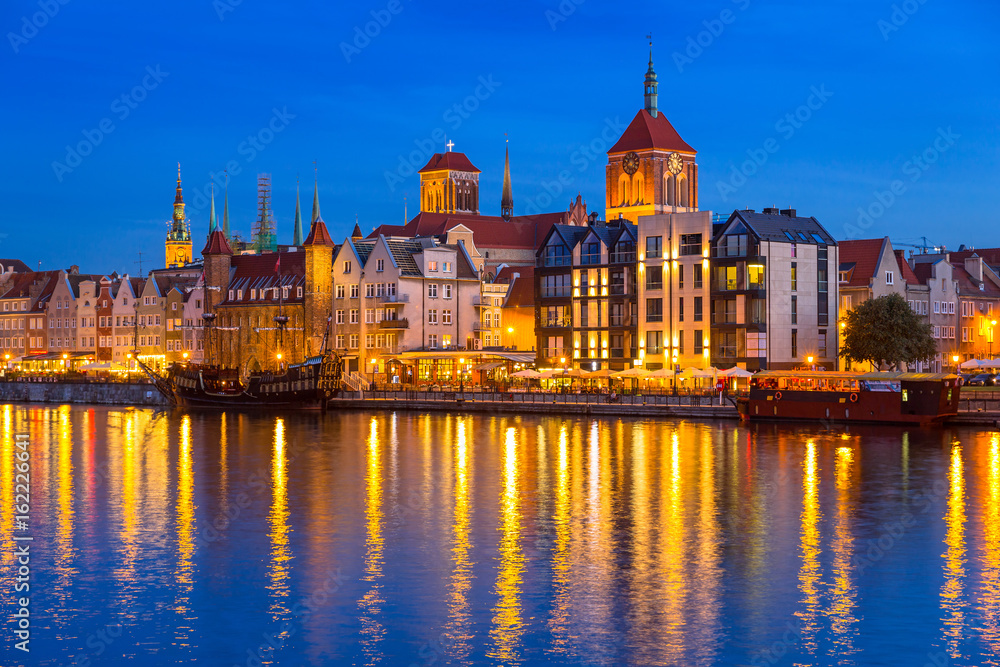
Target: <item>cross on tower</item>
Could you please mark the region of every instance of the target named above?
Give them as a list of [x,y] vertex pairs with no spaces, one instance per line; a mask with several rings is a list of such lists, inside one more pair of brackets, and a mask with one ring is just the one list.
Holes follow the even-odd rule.
[[450,140],[449,141],[446,145],[448,152],[452,152],[451,151],[454,145],[454,142]]

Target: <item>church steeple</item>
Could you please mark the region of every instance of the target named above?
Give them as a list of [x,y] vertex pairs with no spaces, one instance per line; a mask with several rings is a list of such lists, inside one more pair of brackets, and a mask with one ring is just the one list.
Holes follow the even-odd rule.
[[178,170],[176,192],[174,206],[172,232],[181,231],[183,227],[184,215],[184,205],[182,193],[181,174],[181,170],[180,163],[178,163]]
[[510,221],[513,214],[513,204],[511,183],[509,163],[509,140],[505,149],[505,163],[501,207],[501,217],[506,221]]
[[320,219],[320,209],[318,197],[318,175],[314,185],[314,197],[312,211],[312,215],[311,222],[314,223]]
[[296,203],[294,223],[293,241],[293,245],[297,246],[301,246],[303,242],[303,234],[300,202],[299,187],[297,183],[296,198]]
[[231,240],[228,209],[228,175],[227,175],[225,195],[224,198],[224,205],[223,218],[222,231],[227,241]]
[[165,242],[165,258],[167,267],[183,266],[191,262],[192,256],[192,244],[190,230],[186,220],[184,210],[185,206],[182,195],[180,164],[178,164],[177,184],[172,218]]
[[210,219],[209,234],[216,230],[217,224],[215,209],[214,204],[214,185],[213,183],[211,195],[210,210]]
[[657,103],[657,78],[654,69],[652,54],[652,46],[651,35],[647,35],[650,42],[650,51],[648,69],[645,78],[644,90],[645,102],[645,110],[654,118],[658,116]]

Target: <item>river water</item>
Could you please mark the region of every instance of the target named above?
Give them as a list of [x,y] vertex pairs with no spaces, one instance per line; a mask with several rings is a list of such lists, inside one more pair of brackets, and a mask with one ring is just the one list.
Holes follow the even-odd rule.
[[[635,419],[359,412],[321,415],[156,412],[142,408],[0,406],[0,546],[1,664],[160,665],[199,663],[223,665],[659,664],[676,665],[998,665],[1000,650],[1000,433],[983,429],[835,428]],[[14,503],[19,433],[29,436],[30,510],[25,524]],[[30,654],[15,648],[21,596],[30,595]],[[18,549],[30,544],[30,591],[17,593]]]

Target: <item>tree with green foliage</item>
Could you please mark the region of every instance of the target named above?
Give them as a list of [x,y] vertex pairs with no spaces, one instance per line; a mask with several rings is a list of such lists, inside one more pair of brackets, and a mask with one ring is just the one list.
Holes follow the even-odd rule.
[[937,351],[930,324],[921,320],[909,306],[904,298],[898,294],[891,294],[866,301],[847,314],[842,338],[840,355],[849,363],[867,362],[877,369],[885,364],[895,371],[903,361],[909,364],[933,358]]

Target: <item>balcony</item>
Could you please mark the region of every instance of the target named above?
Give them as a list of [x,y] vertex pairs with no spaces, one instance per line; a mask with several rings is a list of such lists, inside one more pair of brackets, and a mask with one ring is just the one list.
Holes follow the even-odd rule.
[[646,290],[663,290],[663,285],[662,281],[657,282],[651,281],[646,282]]
[[610,348],[610,357],[615,359],[619,359],[624,357],[624,352],[625,352],[624,348]]
[[378,302],[389,305],[398,304],[404,304],[409,303],[409,294],[396,294],[390,295],[384,294],[377,297]]
[[495,307],[495,303],[494,299],[498,298],[502,298],[502,295],[480,295],[473,298],[473,305],[479,307]]
[[580,265],[595,265],[600,264],[600,254],[583,254],[580,258]]
[[609,258],[609,263],[614,264],[634,264],[636,260],[636,253],[633,252],[629,253],[612,253]]
[[609,290],[610,295],[624,295],[627,293],[625,284],[611,284]]
[[547,267],[568,266],[572,265],[572,255],[562,255],[558,256],[540,257],[536,259],[536,267]]
[[631,316],[627,315],[611,315],[609,318],[609,326],[614,327],[629,327],[633,326],[633,322]]
[[572,320],[569,318],[557,318],[555,319],[545,319],[540,321],[539,328],[572,328]]
[[378,323],[378,328],[384,330],[394,330],[409,329],[409,324],[408,319],[404,318],[398,319],[384,319]]

